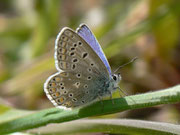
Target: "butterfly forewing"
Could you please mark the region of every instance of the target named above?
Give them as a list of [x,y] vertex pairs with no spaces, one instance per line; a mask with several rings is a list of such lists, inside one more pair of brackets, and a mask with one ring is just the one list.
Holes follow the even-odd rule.
[[105,65],[107,69],[108,70],[110,75],[111,75],[111,69],[108,61],[107,60],[107,59],[104,54],[101,47],[96,38],[88,27],[87,25],[83,24],[82,24],[77,28],[76,32],[77,30],[78,35],[80,35],[93,49],[103,62]]
[[99,89],[103,89],[104,83],[108,81],[109,77],[108,71],[106,67],[102,61],[96,53],[88,44],[88,43],[72,30],[68,28],[64,28],[60,33],[57,38],[55,48],[55,59],[56,67],[59,72],[49,77],[44,86],[45,87],[45,91],[48,97],[52,102],[55,106],[62,107],[71,108],[83,105],[92,101],[97,98]]
[[109,77],[107,69],[102,61],[91,47],[76,33],[72,30],[68,28],[64,28],[58,37],[57,36],[55,51],[55,60],[56,66],[58,70],[60,69],[64,71],[68,71],[79,70],[77,69],[84,67],[84,68],[91,67],[99,71],[105,75]]

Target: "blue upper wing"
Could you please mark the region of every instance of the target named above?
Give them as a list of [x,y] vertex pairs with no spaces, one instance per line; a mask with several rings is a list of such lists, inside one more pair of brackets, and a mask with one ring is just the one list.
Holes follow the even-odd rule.
[[97,40],[91,31],[87,26],[88,25],[82,24],[81,24],[77,30],[78,35],[80,35],[93,49],[103,62],[107,68],[109,72],[110,76],[111,74],[111,69],[109,64],[102,50],[102,49]]

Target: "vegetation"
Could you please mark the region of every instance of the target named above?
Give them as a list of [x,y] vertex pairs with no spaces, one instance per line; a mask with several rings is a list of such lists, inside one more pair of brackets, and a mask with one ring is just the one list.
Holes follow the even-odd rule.
[[[151,134],[180,134],[180,128],[178,124],[180,111],[179,103],[180,99],[180,62],[180,42],[179,37],[180,33],[179,24],[180,10],[178,1],[168,0],[161,0],[157,1],[151,0],[145,1],[141,0],[111,1],[90,1],[56,0],[46,1],[42,0],[30,1],[17,0],[13,1],[8,0],[6,1],[1,1],[0,8],[0,134],[5,134],[17,132],[30,135],[37,134],[56,134],[93,133],[98,132],[110,134],[126,134],[130,135]],[[103,109],[100,101],[87,106],[70,111],[54,108],[43,91],[43,84],[48,76],[56,72],[54,61],[54,43],[56,36],[61,29],[66,26],[75,30],[81,23],[87,23],[96,36],[104,51],[113,70],[137,56],[139,59],[119,71],[122,76],[122,80],[119,85],[128,96],[120,97],[118,91],[113,94],[114,105],[111,100],[106,98],[103,102]],[[87,118],[84,120],[72,121],[80,118]]]

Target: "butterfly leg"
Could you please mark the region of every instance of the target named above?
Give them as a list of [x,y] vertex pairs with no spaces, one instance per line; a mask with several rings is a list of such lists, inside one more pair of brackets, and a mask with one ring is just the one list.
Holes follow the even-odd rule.
[[112,93],[113,92],[109,91],[108,92],[110,96],[111,101],[112,99],[112,104],[114,104],[114,101],[112,97]]
[[[123,91],[120,87],[116,87],[119,89],[119,93],[121,97],[121,92],[126,96],[128,96],[128,94]],[[135,102],[131,97],[131,99],[135,104]]]
[[118,89],[119,89],[119,93],[120,97],[122,96],[121,91],[125,96],[129,96],[128,95],[127,93],[124,92],[126,91],[124,91],[119,87],[115,88]]
[[104,109],[104,106],[102,98],[99,94],[98,97],[98,98],[101,103],[102,107],[102,113]]

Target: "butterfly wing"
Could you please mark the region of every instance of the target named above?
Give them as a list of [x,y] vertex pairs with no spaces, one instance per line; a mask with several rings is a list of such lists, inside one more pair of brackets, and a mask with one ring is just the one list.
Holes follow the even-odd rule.
[[111,69],[106,57],[103,52],[102,49],[97,40],[91,31],[88,27],[87,25],[83,24],[81,24],[77,30],[76,30],[79,35],[93,48],[94,51],[95,49],[96,54],[100,57],[103,62],[108,70],[110,75],[111,75]]
[[55,61],[56,67],[59,72],[49,77],[44,85],[44,89],[48,97],[54,105],[63,108],[70,108],[77,107],[83,105],[92,101],[98,97],[98,93],[104,86],[105,82],[107,82],[109,78],[109,73],[106,67],[103,62],[91,47],[76,33],[72,30],[68,28],[64,28],[57,37],[55,45]]

